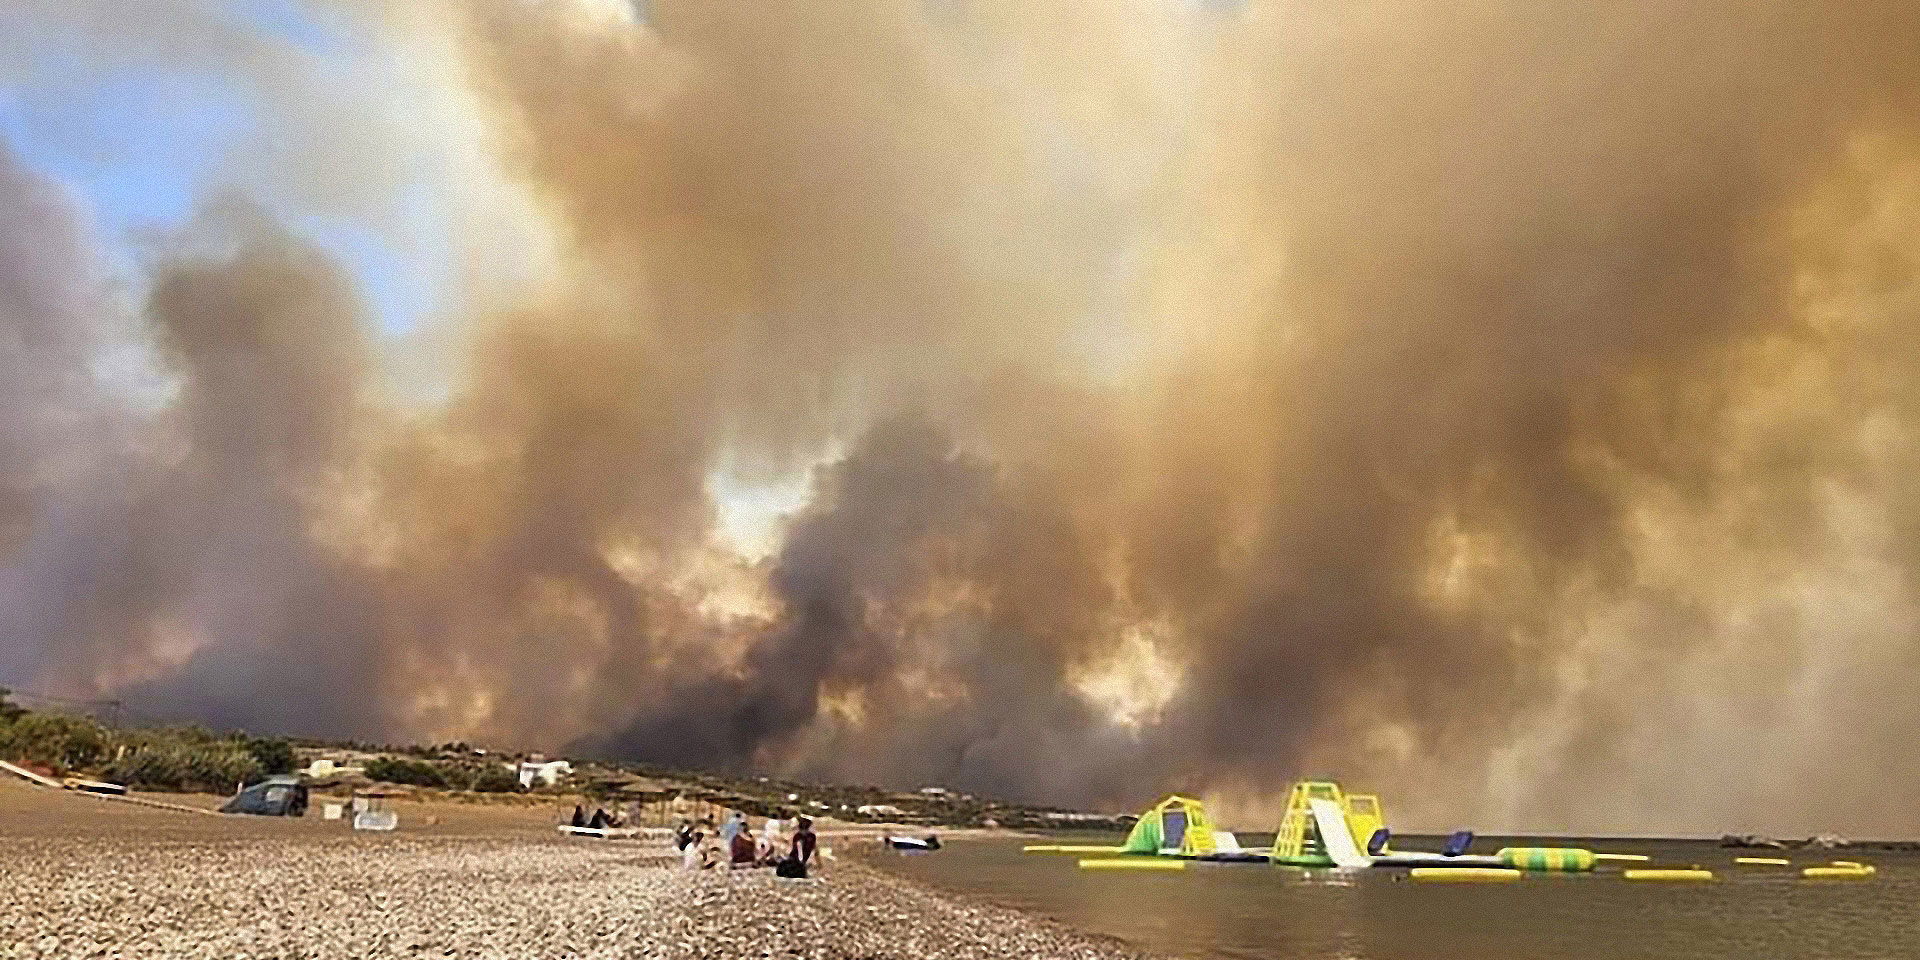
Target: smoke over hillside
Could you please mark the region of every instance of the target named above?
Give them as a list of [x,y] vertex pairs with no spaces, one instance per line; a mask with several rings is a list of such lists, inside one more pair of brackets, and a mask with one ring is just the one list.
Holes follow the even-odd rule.
[[[411,5],[314,0],[307,13],[342,38],[313,50],[221,14],[216,1],[170,0],[145,12],[171,29],[137,32],[56,3],[0,12],[0,33],[61,38],[93,74],[194,67],[256,97],[266,145],[225,156],[192,225],[145,241],[134,277],[117,279],[82,203],[6,148],[0,168],[0,682],[77,694],[113,691],[151,712],[292,731],[493,742],[850,780],[944,783],[1024,798],[1132,805],[1176,786],[1249,810],[1302,774],[1378,787],[1398,822],[1550,830],[1920,830],[1907,746],[1920,729],[1920,322],[1920,10],[1907,3],[1603,3],[1545,11],[1526,4],[759,0],[755,3],[516,0]],[[304,233],[302,213],[398,235],[394,211],[424,202],[396,171],[428,169],[427,204],[455,228],[442,301],[419,331],[393,333],[342,258]],[[770,500],[783,520],[743,543],[735,520]],[[0,84],[37,76],[26,49],[1,46]]]

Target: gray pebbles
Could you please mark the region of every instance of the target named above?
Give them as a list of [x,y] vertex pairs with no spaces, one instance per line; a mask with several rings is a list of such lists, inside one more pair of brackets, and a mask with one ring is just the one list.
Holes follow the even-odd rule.
[[178,831],[14,835],[0,854],[0,957],[344,958],[349,957],[806,957],[1031,957],[1098,958],[1143,956],[1115,942],[1079,933],[1037,917],[936,892],[843,858],[804,881],[779,880],[768,870],[684,872],[664,846],[569,839],[554,836],[362,835],[284,823],[288,829],[249,829],[246,824],[188,817],[195,829]]

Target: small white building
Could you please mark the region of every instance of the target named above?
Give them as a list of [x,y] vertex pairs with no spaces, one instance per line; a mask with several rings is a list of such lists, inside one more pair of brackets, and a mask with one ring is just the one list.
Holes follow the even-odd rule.
[[857,813],[864,816],[877,817],[889,817],[902,815],[904,811],[897,807],[887,804],[866,804],[856,808]]
[[542,785],[551,786],[572,774],[571,764],[566,760],[544,761],[530,759],[521,763],[518,769],[518,778],[522,788],[530,789],[537,783]]
[[342,763],[333,758],[322,757],[314,760],[300,772],[310,779],[317,780],[328,780],[336,777],[357,776],[364,775],[363,765]]

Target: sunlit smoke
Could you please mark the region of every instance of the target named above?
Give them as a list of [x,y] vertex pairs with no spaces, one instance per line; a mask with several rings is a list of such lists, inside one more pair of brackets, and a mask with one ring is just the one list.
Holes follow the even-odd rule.
[[[1911,834],[1920,798],[1903,761],[1920,719],[1910,688],[1920,673],[1920,110],[1920,10],[1906,3],[1594,4],[1281,3],[574,0],[295,3],[331,39],[294,43],[210,0],[170,0],[126,17],[31,1],[1,13],[1,84],[48,85],[186,69],[250,91],[258,136],[215,160],[193,223],[128,242],[92,228],[87,201],[0,144],[0,683],[74,693],[114,692],[148,713],[313,734],[452,739],[905,786],[936,782],[1023,799],[1130,807],[1172,788],[1215,796],[1253,817],[1296,776],[1333,776],[1383,794],[1396,826],[1609,831],[1823,830]],[[325,230],[346,222],[407,253],[433,299],[398,324]]]

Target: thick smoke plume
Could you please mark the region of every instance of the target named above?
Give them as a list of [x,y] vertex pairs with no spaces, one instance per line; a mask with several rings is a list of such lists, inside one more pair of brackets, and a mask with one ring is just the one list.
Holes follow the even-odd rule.
[[[162,69],[182,56],[259,92],[279,145],[233,156],[225,188],[291,181],[274,205],[209,193],[207,213],[116,282],[75,199],[0,152],[0,682],[79,693],[115,691],[148,711],[299,732],[482,741],[907,786],[930,781],[1028,799],[1132,806],[1165,789],[1207,790],[1257,826],[1292,778],[1327,775],[1384,791],[1397,824],[1579,831],[1920,830],[1906,748],[1920,728],[1920,487],[1920,9],[1901,3],[1437,4],[762,0],[756,4],[523,0],[421,4],[315,2],[308,13],[351,39],[305,54],[179,0],[164,45],[48,5],[0,15],[85,46],[89,71]],[[462,225],[440,314],[415,335],[387,333],[350,272],[306,240],[282,206],[384,222],[403,194],[378,160],[439,150],[445,219]],[[326,56],[384,71],[374,132],[312,102]],[[738,513],[802,490],[760,542],[730,534]],[[351,163],[322,162],[333,142],[361,145]]]

